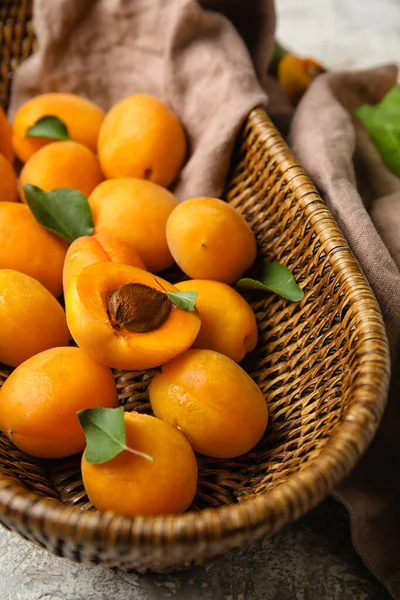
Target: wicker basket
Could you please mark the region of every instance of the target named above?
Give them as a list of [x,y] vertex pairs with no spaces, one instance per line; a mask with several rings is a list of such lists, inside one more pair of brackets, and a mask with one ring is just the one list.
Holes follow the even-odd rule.
[[[89,504],[82,485],[78,457],[63,460],[43,461],[32,458],[19,451],[4,437],[0,437],[0,520],[4,525],[57,554],[90,564],[141,570],[166,570],[184,566],[217,555],[279,529],[315,506],[349,473],[367,447],[377,427],[385,405],[389,370],[388,349],[380,312],[371,290],[332,217],[314,188],[263,111],[255,110],[250,115],[237,141],[226,198],[244,214],[256,233],[260,255],[264,261],[279,260],[290,266],[307,294],[301,304],[292,304],[273,296],[249,297],[256,312],[259,326],[259,345],[245,366],[261,388],[270,407],[270,421],[265,438],[254,451],[235,460],[224,461],[199,457],[200,481],[195,503],[185,515],[177,516],[128,518],[95,511]],[[29,1],[0,2],[1,93],[6,106],[9,92],[11,74],[18,62],[31,52],[33,42]],[[147,390],[153,372],[117,372],[115,376],[121,402],[128,409],[149,410]],[[1,374],[4,379],[9,372],[3,367]]]

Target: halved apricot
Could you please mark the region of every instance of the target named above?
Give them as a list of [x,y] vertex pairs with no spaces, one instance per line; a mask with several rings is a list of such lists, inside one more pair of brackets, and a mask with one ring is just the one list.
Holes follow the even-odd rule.
[[197,312],[186,312],[174,306],[167,296],[167,292],[178,292],[177,288],[159,277],[135,267],[110,262],[90,265],[72,279],[68,287],[66,298],[67,322],[72,335],[78,345],[82,348],[94,359],[113,368],[132,370],[151,368],[165,363],[189,348],[195,339],[200,328],[200,319]]
[[92,236],[83,236],[75,240],[69,247],[65,258],[63,272],[63,286],[65,294],[69,283],[75,275],[91,264],[108,262],[111,261],[117,263],[131,265],[146,270],[146,267],[133,247],[123,240],[111,234],[105,233],[100,233]]

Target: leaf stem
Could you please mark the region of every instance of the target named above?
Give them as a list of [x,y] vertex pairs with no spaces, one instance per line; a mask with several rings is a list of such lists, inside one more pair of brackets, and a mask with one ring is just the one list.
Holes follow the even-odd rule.
[[131,448],[127,446],[124,446],[123,449],[131,453],[132,454],[139,456],[153,463],[154,462],[154,458],[151,456],[147,454]]

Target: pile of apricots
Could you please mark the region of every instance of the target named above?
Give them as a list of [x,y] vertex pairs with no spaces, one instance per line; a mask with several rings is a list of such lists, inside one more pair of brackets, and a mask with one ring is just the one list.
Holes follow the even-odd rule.
[[[36,457],[55,459],[82,452],[82,478],[93,506],[125,515],[180,513],[190,507],[197,489],[197,464],[195,452],[220,459],[236,457],[251,450],[262,438],[268,421],[268,406],[258,386],[238,364],[257,345],[257,324],[252,308],[232,286],[257,258],[254,233],[238,211],[219,199],[194,197],[179,203],[170,189],[183,167],[188,151],[184,129],[172,110],[159,99],[142,93],[127,97],[106,113],[92,102],[73,94],[49,93],[30,99],[16,113],[12,125],[0,109],[0,362],[14,368],[0,390],[0,430],[20,449]],[[154,416],[125,411],[124,420],[127,446],[152,457],[152,462],[127,450],[97,465],[85,457],[85,435],[76,413],[92,407],[117,408],[119,403],[112,369],[137,371],[158,368],[148,390]],[[63,188],[78,190],[87,197],[93,221],[93,235],[78,237],[70,244],[38,223],[23,192],[28,183],[47,192]],[[26,135],[43,117],[56,117],[65,125],[66,139]],[[198,292],[193,308],[187,309],[171,301],[169,293]],[[165,271],[176,263],[189,279],[172,286]]]

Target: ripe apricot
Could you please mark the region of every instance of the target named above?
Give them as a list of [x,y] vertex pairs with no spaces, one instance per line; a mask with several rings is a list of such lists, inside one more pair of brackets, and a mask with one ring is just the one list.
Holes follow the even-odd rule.
[[24,204],[12,202],[0,202],[0,269],[13,269],[29,275],[43,284],[56,297],[62,294],[62,270],[67,247],[66,243],[37,223],[28,207]]
[[88,197],[103,178],[97,159],[88,148],[73,141],[59,141],[47,145],[35,153],[25,164],[20,175],[21,197],[24,201],[23,185],[28,184],[34,185],[48,192],[58,188],[71,188],[79,190]]
[[135,94],[124,99],[113,107],[107,114],[101,127],[99,135],[98,148],[99,159],[104,173],[107,178],[116,178],[131,177],[145,179],[167,187],[175,180],[184,162],[186,151],[186,141],[183,129],[178,119],[169,107],[156,97],[146,94]]
[[12,146],[12,128],[3,109],[0,106],[0,153],[4,155],[7,160],[11,163],[14,158],[14,154]]
[[86,267],[91,264],[108,262],[111,261],[117,263],[130,265],[145,270],[147,269],[135,250],[127,243],[116,236],[105,233],[101,233],[91,236],[84,236],[77,239],[72,243],[68,249],[65,259],[63,271],[63,288],[65,294],[71,279]]
[[53,347],[67,345],[70,338],[64,311],[60,304],[42,284],[29,276],[13,270],[5,269],[0,269],[0,319],[1,323],[0,338],[0,362],[15,367],[32,356],[38,353]]
[[51,348],[30,358],[17,367],[8,378],[0,391],[0,428],[18,448],[32,455],[45,458],[59,458],[83,451],[85,444],[85,437],[77,416],[77,411],[98,406],[113,408],[118,407],[118,401],[115,383],[110,369],[90,359],[81,349],[73,347]]
[[75,341],[82,348],[95,360],[114,368],[131,370],[152,368],[170,360],[190,347],[197,335],[200,327],[200,320],[197,312],[186,312],[173,305],[165,292],[177,292],[177,288],[166,281],[138,268],[111,262],[101,264],[93,264],[87,267],[72,280],[68,286],[66,298],[66,310],[68,326]]
[[169,268],[173,263],[173,259],[168,248],[165,229],[168,217],[177,204],[176,198],[172,193],[158,185],[151,182],[132,178],[124,178],[105,181],[94,190],[89,199],[96,233],[111,233],[126,241],[135,249],[146,266],[152,272],[157,272]]
[[98,510],[118,513],[129,516],[142,515],[172,514],[184,512],[190,505],[196,493],[197,479],[197,462],[190,445],[182,433],[170,425],[151,416],[133,412],[124,414],[127,446],[152,456],[153,463],[144,458],[125,451],[111,460],[101,464],[89,464],[83,454],[81,466],[83,482],[90,500]]
[[197,291],[199,295],[196,301],[196,307],[199,313],[201,321],[201,327],[198,335],[192,347],[196,348],[213,350],[227,356],[236,362],[240,362],[246,354],[255,348],[258,336],[256,319],[253,310],[240,294],[229,286],[221,282],[204,280],[188,280],[176,284],[177,289],[184,291],[188,290]]
[[156,374],[150,385],[149,391],[151,406],[156,416],[179,428],[187,438],[195,451],[215,458],[231,458],[244,454],[253,448],[263,436],[268,420],[268,407],[261,392],[256,384],[242,368],[229,358],[214,351],[193,349],[186,352],[162,367],[161,373]]
[[17,178],[14,170],[10,163],[4,155],[0,154],[0,201],[16,202],[18,200],[17,185]]
[[168,245],[173,257],[181,269],[191,278],[217,280],[228,284],[237,281],[240,277],[252,264],[256,257],[256,243],[254,235],[250,227],[237,210],[225,202],[215,198],[191,198],[177,205],[168,219],[166,231]]
[[13,125],[13,135],[12,139],[15,152],[22,162],[26,162],[34,153],[54,140],[41,137],[26,137],[26,131],[44,116],[55,116],[62,120],[67,128],[68,134],[71,139],[89,148],[91,152],[96,153],[99,130],[105,114],[103,110],[91,101],[73,94],[61,93],[49,93],[36,96],[22,105],[15,115]]
[[278,66],[278,78],[284,92],[288,98],[293,104],[297,104],[315,78],[326,70],[320,63],[311,58],[303,58],[287,52],[280,60]]

